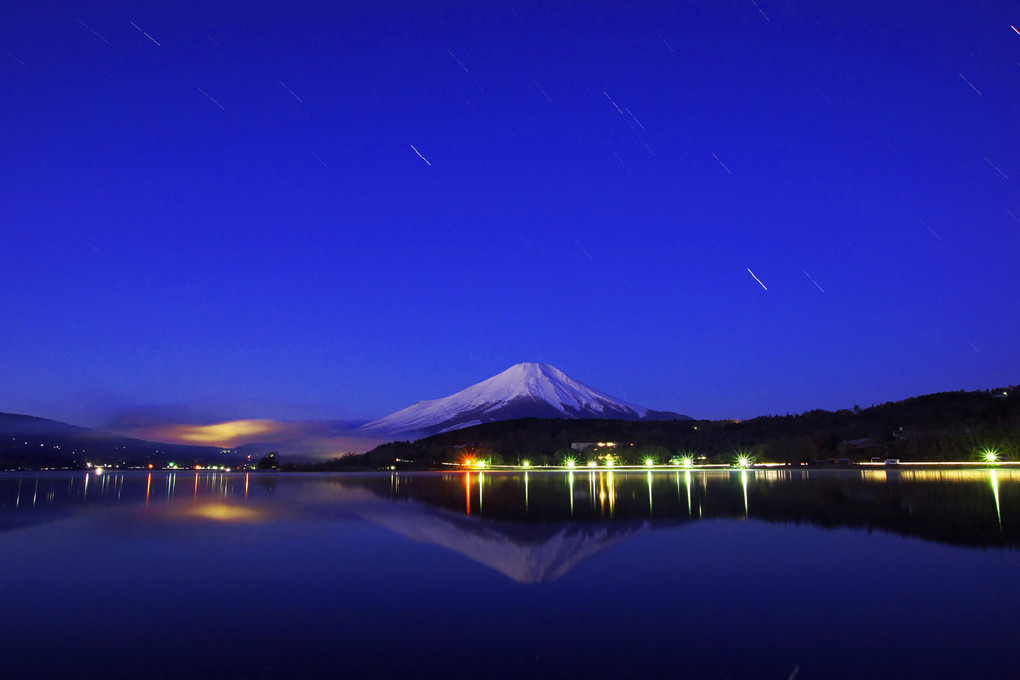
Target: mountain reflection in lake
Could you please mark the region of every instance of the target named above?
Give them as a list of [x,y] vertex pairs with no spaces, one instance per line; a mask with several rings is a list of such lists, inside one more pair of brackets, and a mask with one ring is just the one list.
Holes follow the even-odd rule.
[[1011,615],[1020,600],[1015,584],[1020,521],[1020,471],[1000,470],[730,471],[605,471],[293,475],[226,473],[32,473],[0,475],[0,571],[5,593],[0,635],[6,677],[417,677],[789,677],[796,666],[799,678],[1010,676]]

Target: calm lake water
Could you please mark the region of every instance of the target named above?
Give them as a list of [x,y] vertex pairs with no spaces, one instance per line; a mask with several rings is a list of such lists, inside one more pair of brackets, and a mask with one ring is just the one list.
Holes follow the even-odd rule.
[[1020,471],[755,471],[635,472],[425,473],[322,475],[219,473],[41,473],[0,475],[0,678],[22,678],[703,678],[1020,678],[1014,650],[1020,599]]

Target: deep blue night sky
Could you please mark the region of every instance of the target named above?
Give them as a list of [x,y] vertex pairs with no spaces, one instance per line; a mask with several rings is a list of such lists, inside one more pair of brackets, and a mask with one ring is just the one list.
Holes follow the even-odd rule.
[[0,14],[0,409],[90,425],[127,423],[141,414],[171,420],[374,418],[422,399],[444,396],[525,360],[551,363],[584,383],[643,406],[712,419],[861,406],[935,391],[984,388],[1020,382],[1020,190],[1020,4],[953,2],[529,2],[518,0],[370,3],[246,2],[6,2]]

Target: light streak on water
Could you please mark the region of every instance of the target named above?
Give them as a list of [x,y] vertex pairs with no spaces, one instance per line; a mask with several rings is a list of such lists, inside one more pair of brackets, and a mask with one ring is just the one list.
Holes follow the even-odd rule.
[[692,510],[692,495],[691,491],[692,481],[691,474],[689,471],[685,473],[686,481],[687,492],[688,508],[689,517],[693,517]]
[[570,500],[570,511],[572,517],[574,513],[574,472],[572,471],[568,473],[568,489]]
[[652,474],[650,470],[647,473],[648,496],[649,502],[649,516],[652,516],[653,512],[652,480]]
[[610,516],[611,518],[615,516],[615,488],[613,472],[608,472],[608,490],[609,502]]
[[676,487],[677,491],[677,495],[678,503],[681,497],[680,480],[679,470],[675,474]]
[[741,471],[741,481],[743,489],[743,494],[745,510],[745,517],[749,516],[748,491],[748,475],[747,471]]
[[529,497],[528,493],[529,489],[529,481],[528,474],[526,471],[524,474],[524,481],[525,503],[525,510],[527,514],[529,507]]
[[990,479],[994,497],[998,522],[1000,530],[1002,530],[1002,525],[1000,501],[998,483],[997,470],[990,470]]

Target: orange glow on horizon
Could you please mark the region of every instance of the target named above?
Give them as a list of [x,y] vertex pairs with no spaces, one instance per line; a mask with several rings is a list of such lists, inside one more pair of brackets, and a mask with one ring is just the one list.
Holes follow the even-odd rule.
[[192,443],[228,447],[232,447],[239,441],[248,438],[272,434],[279,428],[279,424],[271,420],[262,419],[260,420],[240,420],[230,421],[208,425],[180,425],[168,427],[165,432],[166,436]]

